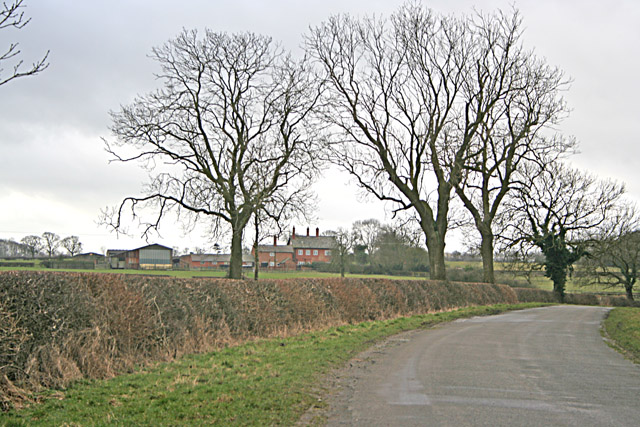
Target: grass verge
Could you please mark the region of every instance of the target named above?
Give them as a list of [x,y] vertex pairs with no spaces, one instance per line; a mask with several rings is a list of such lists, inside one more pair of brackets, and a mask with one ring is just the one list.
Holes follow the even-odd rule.
[[631,359],[636,363],[640,363],[640,308],[624,307],[613,309],[605,320],[603,325],[605,336],[609,339],[611,346]]
[[292,425],[310,407],[321,404],[318,399],[322,377],[380,339],[407,330],[422,328],[464,317],[496,314],[510,310],[537,307],[545,304],[530,303],[526,304],[471,307],[453,311],[344,326],[284,339],[260,340],[206,354],[187,356],[174,363],[157,364],[134,373],[117,377],[110,380],[81,381],[64,391],[49,391],[42,395],[43,403],[18,411],[12,411],[0,414],[0,425],[8,426],[41,425],[197,425],[206,424],[233,425]]

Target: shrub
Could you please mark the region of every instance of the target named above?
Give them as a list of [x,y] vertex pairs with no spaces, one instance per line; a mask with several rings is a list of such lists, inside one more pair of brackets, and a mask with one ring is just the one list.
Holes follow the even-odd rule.
[[0,267],[34,267],[36,262],[11,261],[1,261],[0,263]]
[[600,299],[598,295],[592,294],[566,294],[564,300],[565,304],[588,305],[600,305]]
[[553,292],[535,288],[520,288],[514,287],[513,289],[517,295],[518,301],[521,302],[534,302],[553,303],[558,302],[556,294]]
[[[568,304],[585,305],[596,305],[620,307],[640,307],[640,302],[630,300],[624,296],[620,295],[577,294],[566,294],[564,302]],[[528,288],[513,288],[517,295],[519,302],[548,302],[550,303],[559,302],[557,296],[554,292],[540,289]]]
[[50,259],[48,260],[42,261],[42,266],[43,264],[46,268],[57,269],[94,269],[96,264],[92,261],[68,260],[62,260]]
[[58,272],[0,272],[0,345],[0,401],[5,409],[25,400],[29,393],[43,387],[63,387],[77,378],[106,378],[155,360],[169,360],[187,353],[204,352],[244,340],[297,333],[301,331],[369,320],[375,320],[475,305],[518,302],[517,293],[508,286],[498,285],[379,279],[301,279],[246,281],[222,279],[185,279],[128,275]]
[[601,295],[600,298],[600,305],[606,306],[621,307],[640,307],[640,301],[629,300],[626,296],[618,295]]

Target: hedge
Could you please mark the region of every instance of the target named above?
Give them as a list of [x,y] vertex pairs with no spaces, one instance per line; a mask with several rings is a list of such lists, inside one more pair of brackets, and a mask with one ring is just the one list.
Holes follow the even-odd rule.
[[108,378],[154,360],[170,360],[187,353],[203,352],[250,339],[294,334],[302,331],[349,323],[390,318],[476,305],[517,302],[516,292],[504,285],[463,284],[429,281],[411,281],[380,279],[302,279],[243,281],[223,279],[185,279],[128,275],[58,272],[0,271],[0,404],[4,410],[30,399],[33,392],[43,387],[54,388],[64,387],[71,381],[81,378]]
[[[621,295],[605,295],[584,293],[580,294],[566,294],[563,302],[567,304],[586,305],[595,305],[619,307],[640,307],[640,302],[636,301],[630,300],[625,296]],[[559,302],[557,295],[553,291],[549,291],[533,288],[514,288],[513,289],[517,296],[519,302]]]
[[[246,281],[223,279],[186,279],[128,275],[39,271],[0,271],[0,405],[4,410],[33,400],[34,392],[42,388],[62,388],[79,378],[107,378],[153,361],[167,361],[185,354],[203,352],[257,338],[292,335],[304,331],[372,320],[380,320],[470,306],[533,301],[555,302],[554,293],[532,289],[515,289],[505,285],[454,283],[424,280],[360,279],[297,279]],[[590,298],[588,302],[602,303],[604,299]],[[608,297],[607,302],[622,303],[613,297]]]

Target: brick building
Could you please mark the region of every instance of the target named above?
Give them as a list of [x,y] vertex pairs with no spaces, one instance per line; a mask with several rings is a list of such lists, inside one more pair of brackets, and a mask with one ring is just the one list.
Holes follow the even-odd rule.
[[272,268],[293,269],[301,266],[310,265],[315,262],[331,263],[331,253],[335,246],[335,238],[332,236],[321,236],[317,227],[314,235],[310,235],[310,231],[308,227],[305,235],[297,235],[294,226],[291,236],[285,245],[278,245],[275,237],[272,245],[258,245],[258,255],[261,268]]
[[[293,269],[297,268],[293,256],[293,248],[288,245],[277,245],[277,239],[274,235],[273,241],[273,245],[258,245],[258,259],[260,268],[270,268]],[[252,248],[252,250],[252,256],[254,253]]]

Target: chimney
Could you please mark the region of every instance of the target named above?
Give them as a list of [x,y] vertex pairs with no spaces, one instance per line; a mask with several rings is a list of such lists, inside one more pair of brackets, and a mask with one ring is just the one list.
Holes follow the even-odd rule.
[[273,246],[277,246],[277,236],[274,235],[273,238]]
[[308,238],[309,236],[309,227],[307,227],[306,232],[307,230],[307,234],[306,234]]
[[295,225],[292,230],[292,235],[291,239],[295,239],[296,235],[295,230]]
[[317,226],[316,231],[316,237],[319,237],[319,229]]

